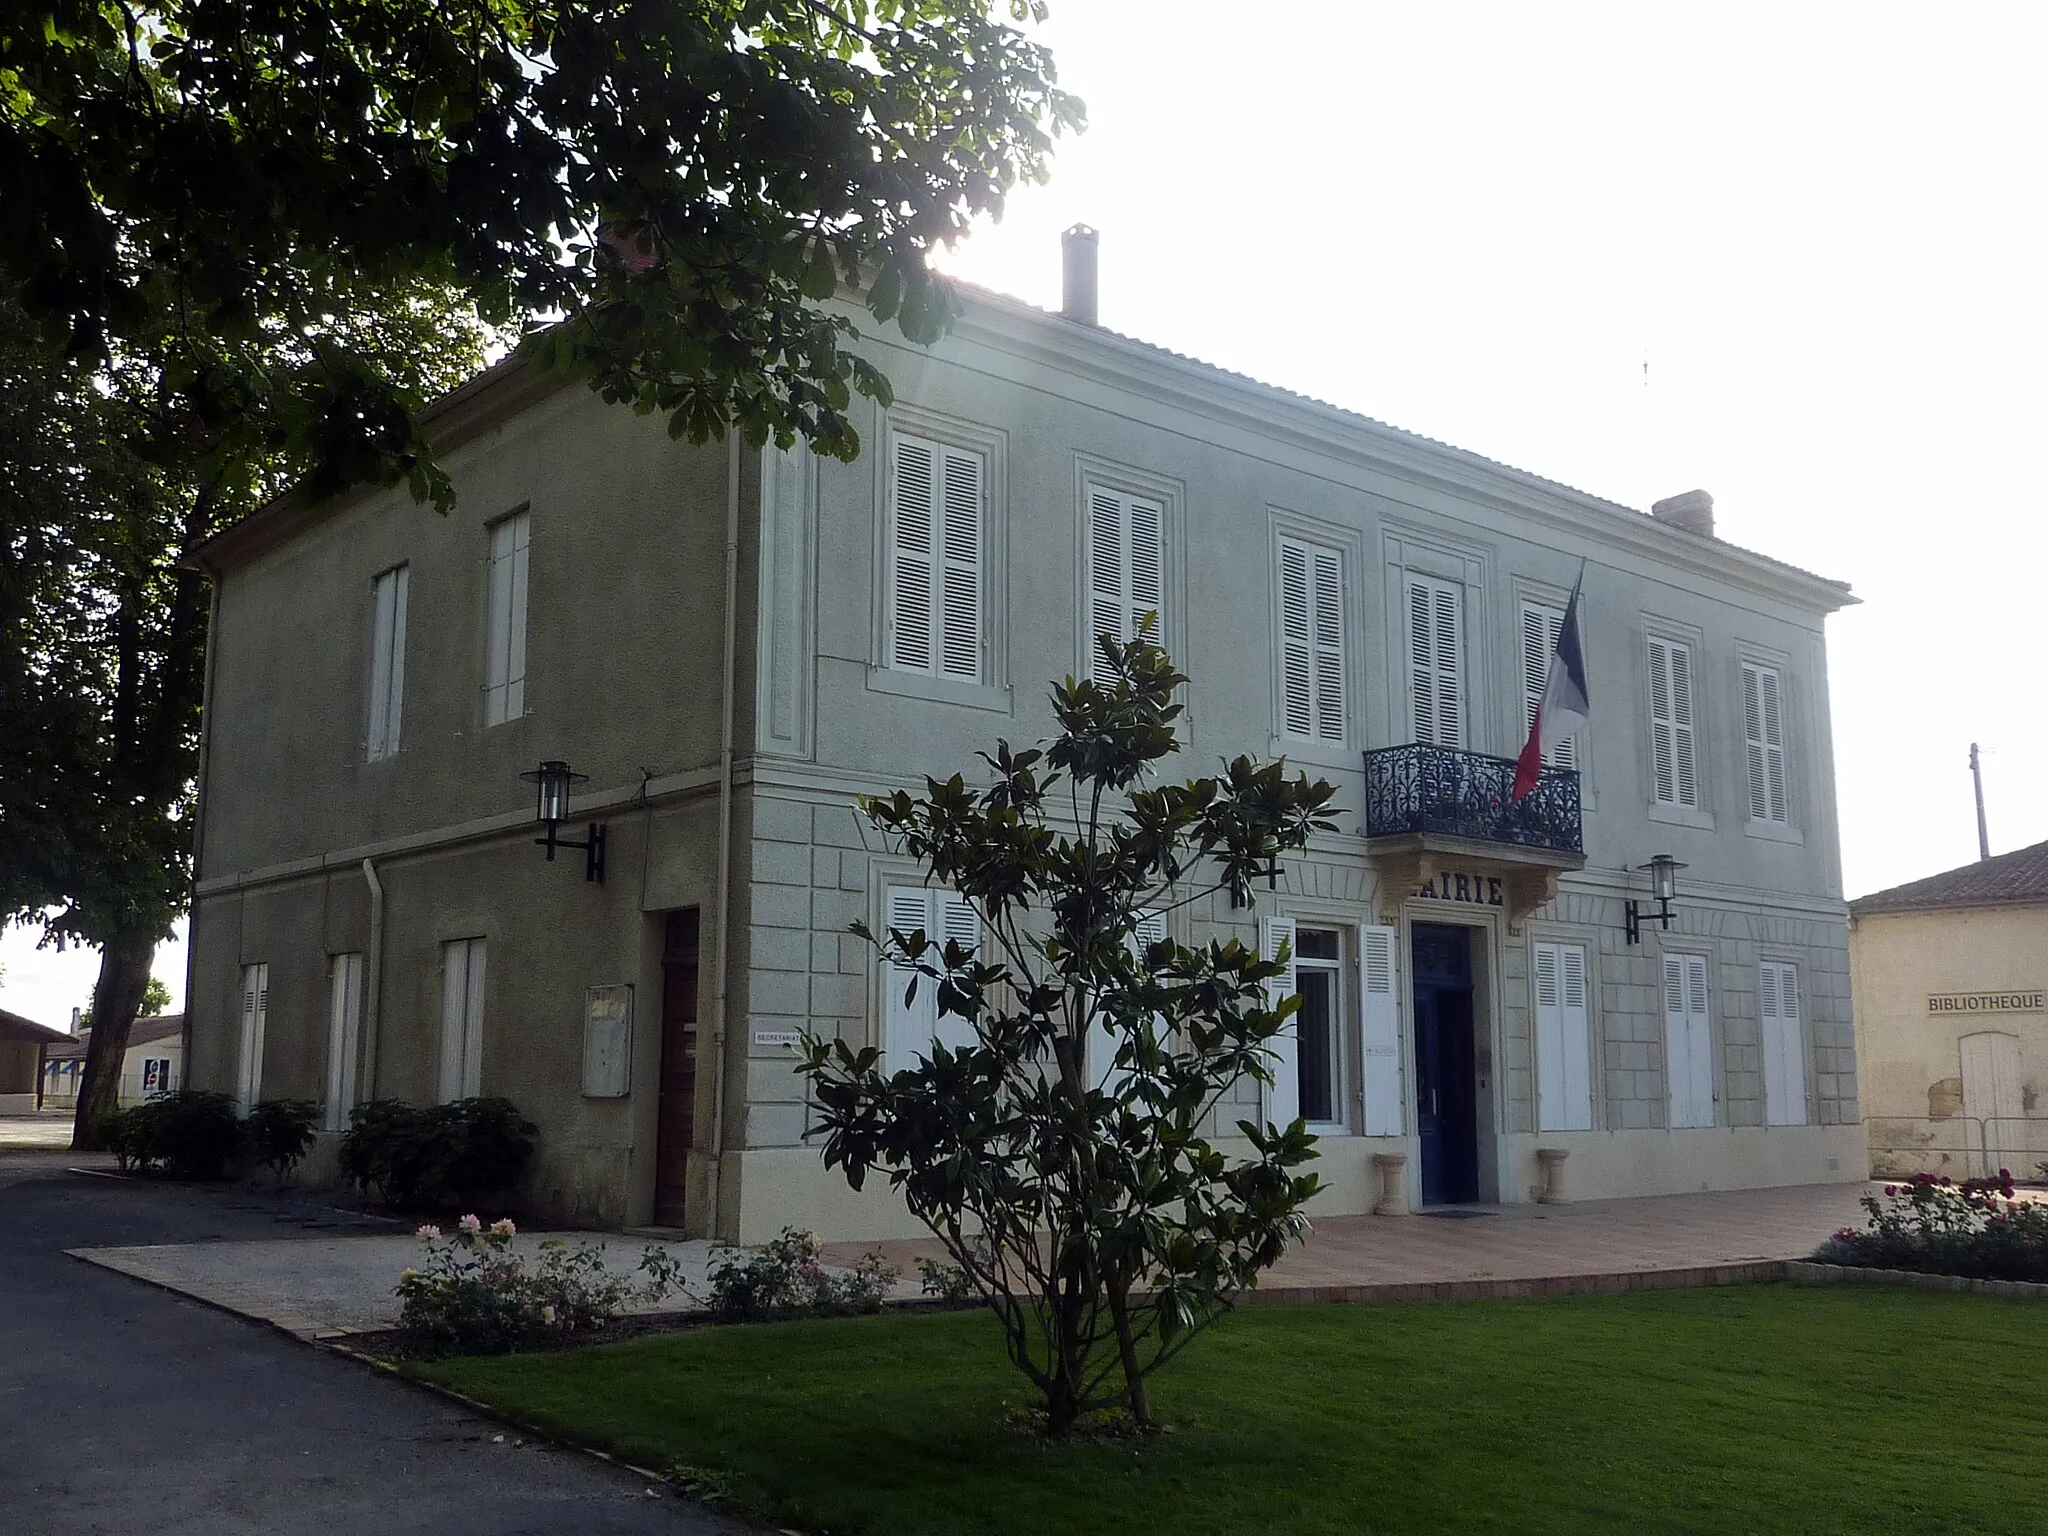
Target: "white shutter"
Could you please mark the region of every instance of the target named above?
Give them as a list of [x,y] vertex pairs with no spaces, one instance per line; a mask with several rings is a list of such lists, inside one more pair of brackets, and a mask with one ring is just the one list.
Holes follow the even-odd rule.
[[[1274,1059],[1269,1063],[1274,1080],[1266,1092],[1266,1120],[1284,1129],[1299,1117],[1298,1037],[1294,1018],[1289,1018],[1282,1033],[1267,1043]],[[1295,919],[1275,916],[1262,920],[1261,953],[1268,960],[1278,956],[1284,944],[1289,956],[1284,976],[1268,984],[1268,1007],[1275,1007],[1298,992],[1293,959],[1297,936]]]
[[[935,1039],[954,1052],[978,1042],[972,1022],[955,1014],[940,1015],[937,1000],[938,982],[908,967],[890,965],[884,977],[883,1063],[885,1071],[900,1071],[929,1056]],[[943,968],[943,950],[949,939],[977,955],[982,934],[978,916],[969,902],[950,892],[892,886],[885,894],[886,925],[908,938],[921,931],[938,947],[926,955],[927,963]],[[914,981],[916,996],[905,1002]]]
[[1655,795],[1657,802],[1695,808],[1698,804],[1697,768],[1693,710],[1693,678],[1690,648],[1683,643],[1652,637],[1649,642]]
[[1463,592],[1460,586],[1413,574],[1409,578],[1409,631],[1415,741],[1457,747],[1466,745],[1466,692],[1463,682]]
[[1742,672],[1750,811],[1752,820],[1782,823],[1788,819],[1781,677],[1776,669],[1745,661]]
[[1670,1125],[1674,1128],[1706,1127],[1714,1124],[1714,1080],[1705,957],[1694,955],[1666,955],[1664,961],[1667,1032],[1666,1070],[1670,1109]]
[[480,1094],[485,964],[485,941],[481,937],[450,942],[443,944],[443,990],[438,1089],[441,1103]]
[[401,732],[409,575],[407,566],[401,565],[379,575],[373,584],[373,618],[368,729],[366,736],[366,757],[373,761],[389,758],[398,750]]
[[[1542,604],[1526,603],[1521,607],[1522,679],[1525,706],[1524,729],[1532,726],[1547,686],[1549,670],[1563,625],[1563,611]],[[1570,769],[1577,768],[1577,737],[1565,737],[1543,759],[1548,765]]]
[[1592,1129],[1589,982],[1586,948],[1579,944],[1539,943],[1532,946],[1537,1037],[1539,1130],[1546,1132]]
[[[1115,1060],[1120,1041],[1117,1033],[1099,1013],[1091,1028],[1089,1042],[1089,1076],[1093,1086],[1113,1092],[1119,1091],[1124,1074],[1117,1070]],[[1142,967],[1149,948],[1165,940],[1167,929],[1165,913],[1152,910],[1139,910],[1132,933],[1126,939],[1128,950]],[[1155,1019],[1155,1027],[1163,1027],[1164,1021]]]
[[1152,639],[1164,643],[1164,507],[1158,502],[1105,487],[1088,486],[1087,562],[1088,592],[1087,604],[1088,676],[1103,681],[1097,637],[1105,635],[1127,642],[1136,637],[1138,621],[1148,612],[1159,616]]
[[1347,701],[1342,559],[1339,551],[1284,537],[1279,546],[1281,584],[1282,730],[1288,736],[1341,744],[1345,738]]
[[526,651],[526,618],[531,514],[523,512],[501,519],[490,527],[485,678],[486,725],[493,725],[523,716]]
[[[956,943],[972,956],[978,956],[982,928],[977,913],[968,900],[949,892],[935,892],[940,924],[939,935],[941,944]],[[934,984],[934,1038],[954,1052],[976,1044],[978,1037],[972,1021],[955,1014],[938,1012]]]
[[888,666],[896,669],[926,672],[934,670],[935,637],[934,608],[937,562],[933,533],[938,471],[936,444],[901,436],[892,441],[893,496],[891,501],[886,600]]
[[238,1063],[238,1097],[244,1112],[261,1100],[264,1041],[267,1025],[267,962],[243,966],[242,971],[240,1048]]
[[1364,1073],[1364,1133],[1369,1136],[1399,1136],[1405,1131],[1401,1071],[1397,964],[1397,931],[1394,927],[1362,926],[1359,930],[1360,947],[1362,1038]]
[[1766,1123],[1773,1126],[1794,1126],[1807,1124],[1806,1077],[1798,995],[1799,985],[1797,968],[1790,964],[1765,961],[1759,967],[1759,995],[1763,1056]]
[[355,1106],[363,960],[361,953],[334,954],[330,962],[330,1011],[324,1128],[332,1132],[347,1129],[350,1110]]

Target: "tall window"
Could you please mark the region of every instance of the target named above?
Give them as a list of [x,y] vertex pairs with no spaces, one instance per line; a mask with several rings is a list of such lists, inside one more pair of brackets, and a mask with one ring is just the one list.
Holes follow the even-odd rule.
[[324,1126],[329,1131],[346,1131],[355,1100],[363,970],[363,956],[359,953],[342,953],[330,957],[329,1029]]
[[1532,946],[1536,1003],[1538,1127],[1542,1132],[1592,1129],[1587,949],[1579,944],[1539,942]]
[[267,1022],[268,963],[244,965],[241,970],[241,1003],[237,1083],[237,1096],[245,1111],[261,1100],[264,1040]]
[[1666,1071],[1669,1100],[1669,1125],[1673,1128],[1709,1127],[1714,1124],[1714,1076],[1708,1008],[1707,962],[1703,955],[1671,954],[1663,959],[1666,1018]]
[[1344,1119],[1343,997],[1340,934],[1336,929],[1302,927],[1297,930],[1294,983],[1302,1002],[1294,1020],[1297,1043],[1298,1113],[1311,1124],[1336,1124]]
[[1159,617],[1152,639],[1164,643],[1165,510],[1161,501],[1090,483],[1087,489],[1088,507],[1086,562],[1088,596],[1087,631],[1090,676],[1097,676],[1101,660],[1095,640],[1104,634],[1125,642],[1135,638],[1139,621],[1149,612]]
[[1766,961],[1760,965],[1759,994],[1763,1056],[1766,1123],[1775,1126],[1794,1126],[1807,1124],[1806,1073],[1800,1017],[1798,969],[1792,964]]
[[[919,1058],[929,1057],[934,1041],[954,1051],[976,1043],[973,1027],[967,1019],[938,1012],[936,982],[910,969],[890,965],[884,978],[883,1058],[888,1071],[903,1070]],[[886,896],[886,925],[908,937],[920,931],[939,946],[955,941],[970,952],[979,951],[980,919],[969,902],[951,892],[914,887],[889,887]]]
[[1741,666],[1745,722],[1750,819],[1783,824],[1788,820],[1786,759],[1782,679],[1777,668],[1745,661]]
[[1459,585],[1412,573],[1407,580],[1411,677],[1415,741],[1462,748],[1467,742],[1467,691],[1464,684],[1463,588]]
[[[1091,1078],[1096,1087],[1115,1092],[1123,1075],[1117,1070],[1115,1060],[1121,1037],[1099,1017],[1090,1033],[1089,1049]],[[1168,931],[1164,913],[1151,910],[1142,910],[1137,913],[1135,926],[1127,941],[1129,952],[1142,968],[1150,947],[1163,941]],[[1163,1027],[1163,1020],[1155,1020],[1155,1028]]]
[[1695,808],[1699,807],[1694,717],[1693,662],[1689,645],[1653,635],[1648,642],[1651,695],[1652,760],[1655,800],[1661,804]]
[[890,492],[884,578],[885,653],[888,667],[978,683],[986,681],[984,620],[986,499],[984,461],[980,454],[928,439],[898,433],[890,442]]
[[1281,693],[1282,731],[1288,737],[1339,744],[1345,740],[1347,699],[1345,656],[1346,635],[1342,557],[1338,550],[1284,536],[1279,541]]
[[484,1009],[485,939],[476,936],[443,944],[443,991],[438,1092],[441,1103],[479,1095]]
[[[1533,724],[1547,684],[1550,665],[1556,649],[1564,618],[1563,610],[1544,604],[1526,602],[1521,605],[1522,684],[1525,707],[1524,729]],[[1566,737],[1545,756],[1546,765],[1569,769],[1579,768],[1579,741],[1577,737]]]
[[373,586],[370,686],[365,756],[373,762],[394,756],[399,747],[402,716],[408,591],[408,566],[401,565],[376,576]]
[[518,718],[525,713],[524,686],[526,670],[528,572],[531,517],[523,510],[491,524],[488,567],[485,680],[485,722],[488,727]]

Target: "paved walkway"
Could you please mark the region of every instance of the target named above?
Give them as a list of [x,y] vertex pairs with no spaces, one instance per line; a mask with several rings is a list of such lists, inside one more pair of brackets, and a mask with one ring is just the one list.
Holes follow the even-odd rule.
[[[1850,1184],[1618,1200],[1563,1206],[1469,1207],[1453,1215],[1328,1218],[1264,1279],[1257,1300],[1364,1300],[1521,1294],[1554,1289],[1597,1290],[1757,1278],[1762,1271],[1735,1267],[1804,1257],[1835,1229],[1861,1221],[1856,1199],[1870,1186]],[[421,1258],[418,1238],[372,1219],[350,1218],[350,1230],[299,1232],[287,1238],[78,1248],[73,1256],[313,1339],[391,1327],[398,1318],[392,1288],[400,1272]],[[943,1255],[935,1241],[827,1245],[827,1262],[850,1265],[862,1252],[877,1248],[902,1271],[898,1296],[918,1295],[917,1258]],[[689,1291],[703,1297],[713,1245],[690,1241],[659,1243],[680,1261]],[[630,1273],[649,1243],[631,1236],[562,1233],[571,1242],[604,1241],[609,1267]],[[517,1240],[529,1255],[546,1233]],[[670,1309],[694,1305],[685,1297],[662,1303]]]
[[46,1111],[17,1115],[0,1115],[0,1152],[20,1148],[45,1149],[65,1149],[71,1145],[74,1118],[69,1109],[58,1111]]

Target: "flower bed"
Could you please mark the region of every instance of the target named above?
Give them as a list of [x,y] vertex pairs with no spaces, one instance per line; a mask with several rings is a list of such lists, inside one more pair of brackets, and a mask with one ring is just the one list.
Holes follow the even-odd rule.
[[1997,1177],[1957,1182],[1945,1176],[1917,1174],[1861,1201],[1869,1217],[1864,1230],[1843,1227],[1813,1253],[1815,1263],[2003,1281],[2048,1282],[2048,1204],[2017,1197],[2010,1172],[2002,1169]]

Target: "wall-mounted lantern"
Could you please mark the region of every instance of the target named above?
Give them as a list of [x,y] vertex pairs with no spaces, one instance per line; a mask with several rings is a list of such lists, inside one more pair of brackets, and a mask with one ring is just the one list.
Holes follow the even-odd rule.
[[1625,937],[1629,944],[1639,943],[1643,924],[1649,920],[1656,920],[1662,929],[1668,930],[1674,915],[1670,905],[1675,896],[1676,872],[1689,866],[1661,852],[1648,863],[1638,868],[1649,873],[1652,894],[1658,904],[1657,912],[1643,914],[1632,897],[1625,902]]
[[566,817],[570,790],[574,785],[587,782],[588,775],[574,772],[566,761],[545,759],[535,770],[522,773],[519,778],[537,786],[536,820],[546,828],[546,835],[534,841],[545,848],[547,861],[553,861],[558,847],[584,850],[586,854],[586,881],[602,883],[604,874],[605,826],[594,821],[588,824],[587,835],[582,841],[558,837],[558,827]]

